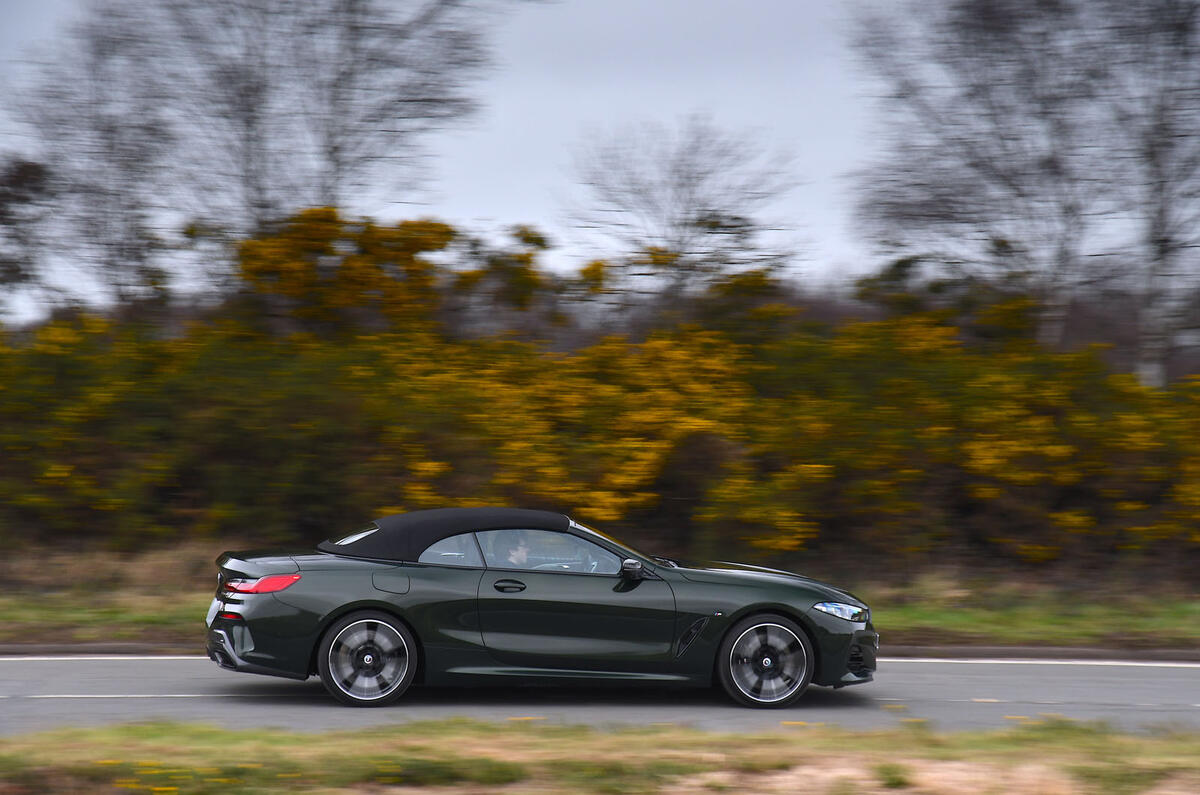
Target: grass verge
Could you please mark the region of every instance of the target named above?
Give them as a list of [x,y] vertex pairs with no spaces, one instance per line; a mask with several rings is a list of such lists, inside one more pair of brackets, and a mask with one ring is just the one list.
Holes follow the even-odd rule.
[[897,588],[867,584],[858,592],[872,607],[874,622],[888,644],[1032,645],[1132,648],[1200,648],[1200,598],[1183,587],[1144,583],[1119,586],[1111,583],[1101,590],[1067,589],[1055,583],[1026,579],[975,578],[930,571]]
[[1122,649],[1200,648],[1200,600],[1158,600],[1147,597],[1131,597],[1123,604],[1073,604],[1061,598],[1036,599],[1026,604],[996,605],[883,604],[872,608],[876,627],[889,645],[1004,645],[1106,647]]
[[793,727],[765,736],[724,735],[666,726],[610,731],[537,724],[500,725],[456,720],[315,735],[268,729],[239,731],[185,724],[153,723],[94,729],[70,729],[0,740],[0,792],[85,791],[142,791],[192,793],[350,790],[373,793],[394,787],[452,789],[456,792],[657,792],[736,791],[837,793],[917,790],[927,792],[1027,791],[1136,793],[1153,789],[1157,795],[1195,792],[1200,784],[1200,734],[1123,735],[1099,726],[1060,721],[1034,722],[1000,732],[939,734],[921,725],[879,732],[851,732],[825,727]]

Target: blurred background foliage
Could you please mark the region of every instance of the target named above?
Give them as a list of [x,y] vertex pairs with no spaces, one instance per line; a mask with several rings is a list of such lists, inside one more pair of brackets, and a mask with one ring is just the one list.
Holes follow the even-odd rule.
[[[764,272],[728,274],[683,303],[668,296],[629,315],[634,334],[582,326],[561,308],[592,299],[573,279],[540,272],[522,240],[508,256],[526,264],[464,281],[463,272],[486,271],[501,254],[461,248],[450,263],[427,258],[457,237],[454,229],[428,221],[377,227],[316,208],[239,247],[242,288],[222,303],[164,324],[153,302],[114,315],[72,310],[23,331],[7,331],[0,349],[0,517],[4,543],[100,541],[118,548],[207,537],[308,544],[384,513],[445,505],[506,504],[562,510],[663,553],[689,557],[740,555],[789,565],[805,554],[884,565],[960,562],[1067,565],[1078,574],[1138,566],[1185,578],[1195,575],[1200,539],[1200,379],[1185,378],[1167,390],[1148,387],[1106,365],[1101,348],[1055,353],[1037,344],[1030,301],[999,296],[964,313],[889,298],[874,319],[818,323],[809,306]],[[458,323],[461,307],[478,298],[504,316],[505,279],[530,287],[509,309],[518,322],[484,331]]]
[[370,220],[353,211],[414,196],[429,136],[472,117],[490,56],[491,24],[514,0],[227,0],[93,0],[62,32],[58,47],[4,97],[25,146],[0,153],[0,309],[26,323],[0,329],[0,543],[133,547],[217,538],[308,544],[384,513],[433,506],[497,503],[563,510],[667,555],[748,557],[788,567],[813,560],[887,573],[944,565],[1055,568],[1079,580],[1129,571],[1195,583],[1200,564],[1200,218],[1200,0],[948,0],[866,5],[849,26],[855,51],[879,87],[877,152],[853,178],[857,230],[880,246],[872,276],[824,289],[801,279],[774,207],[801,179],[758,135],[723,128],[702,114],[595,135],[578,150],[574,226],[606,244],[570,262],[538,228],[519,226],[501,241],[436,219]]

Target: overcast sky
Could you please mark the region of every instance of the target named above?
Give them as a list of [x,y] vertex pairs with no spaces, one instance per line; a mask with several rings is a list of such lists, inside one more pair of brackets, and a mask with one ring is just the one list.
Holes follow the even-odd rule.
[[[872,108],[854,58],[846,47],[849,3],[806,0],[553,0],[522,5],[500,17],[493,38],[497,64],[475,89],[485,109],[464,125],[429,140],[432,152],[430,188],[421,205],[366,208],[375,216],[431,215],[480,232],[523,222],[542,228],[561,243],[569,237],[562,206],[575,189],[571,179],[571,154],[590,132],[642,121],[670,123],[692,112],[706,113],[728,130],[754,130],[771,146],[792,153],[801,185],[771,215],[794,226],[804,253],[798,274],[820,282],[866,271],[872,265],[868,247],[855,239],[849,217],[849,187],[845,176],[868,157],[868,128]],[[80,5],[80,0],[0,0],[0,66],[10,78],[31,46],[44,45]],[[567,245],[557,257],[587,256]]]

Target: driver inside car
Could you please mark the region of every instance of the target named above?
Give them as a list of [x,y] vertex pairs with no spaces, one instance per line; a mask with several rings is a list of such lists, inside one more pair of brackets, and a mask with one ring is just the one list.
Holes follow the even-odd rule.
[[517,532],[511,540],[509,553],[506,558],[507,562],[515,566],[522,567],[526,566],[528,562],[529,549],[526,534],[522,532]]

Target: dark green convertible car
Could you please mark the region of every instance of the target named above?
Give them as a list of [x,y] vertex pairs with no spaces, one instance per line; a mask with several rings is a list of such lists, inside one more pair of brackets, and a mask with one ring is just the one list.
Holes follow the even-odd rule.
[[467,508],[418,511],[383,518],[356,532],[318,545],[315,553],[227,552],[218,557],[218,588],[207,617],[209,657],[226,669],[302,679],[317,673],[332,696],[350,705],[373,706],[395,702],[413,682],[435,685],[487,684],[503,681],[619,681],[708,686],[716,679],[734,700],[752,707],[779,707],[795,702],[811,684],[839,687],[871,681],[879,642],[867,606],[849,593],[802,576],[764,568],[726,563],[691,564],[645,555],[557,513],[505,508]]

